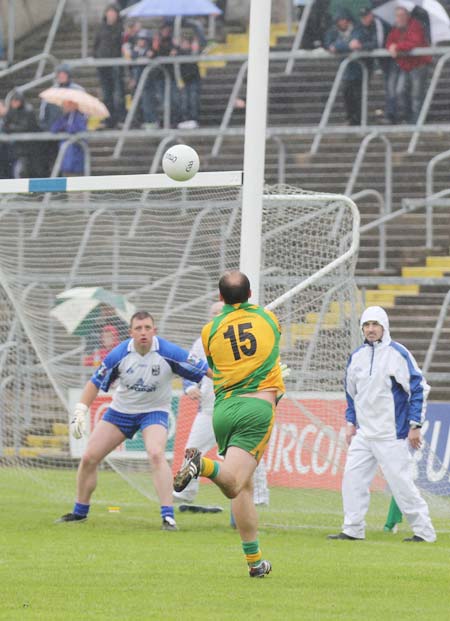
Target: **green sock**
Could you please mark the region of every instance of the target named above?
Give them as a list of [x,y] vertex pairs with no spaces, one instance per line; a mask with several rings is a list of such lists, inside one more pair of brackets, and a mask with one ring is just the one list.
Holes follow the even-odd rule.
[[242,542],[242,548],[248,564],[250,568],[257,565],[261,562],[262,555],[261,551],[259,547],[259,542],[260,541],[256,540],[251,542]]

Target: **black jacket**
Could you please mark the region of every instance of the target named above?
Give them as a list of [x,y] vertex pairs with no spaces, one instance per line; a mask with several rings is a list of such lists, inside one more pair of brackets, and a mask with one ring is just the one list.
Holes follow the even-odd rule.
[[120,20],[113,25],[108,25],[104,20],[100,25],[96,33],[94,43],[93,56],[96,58],[112,58],[121,57],[122,53],[122,23]]
[[[40,129],[33,108],[28,104],[23,104],[20,108],[16,109],[10,108],[4,118],[3,131],[8,134],[32,132],[38,132]],[[19,141],[14,144],[15,157],[21,157],[33,155],[30,151],[35,151],[38,147],[39,143],[29,142],[19,142]]]

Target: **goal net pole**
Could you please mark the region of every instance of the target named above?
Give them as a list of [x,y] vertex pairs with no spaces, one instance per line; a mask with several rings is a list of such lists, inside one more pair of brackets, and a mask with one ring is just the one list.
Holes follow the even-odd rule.
[[265,156],[267,105],[269,54],[271,9],[271,0],[251,0],[249,34],[249,47],[247,89],[244,156],[244,176],[241,229],[240,270],[248,275],[252,289],[252,300],[259,303],[259,285],[261,265],[262,213]]

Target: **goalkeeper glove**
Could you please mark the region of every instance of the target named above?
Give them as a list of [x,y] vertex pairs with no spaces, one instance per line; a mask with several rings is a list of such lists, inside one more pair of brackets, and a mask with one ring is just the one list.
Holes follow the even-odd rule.
[[88,406],[83,403],[77,403],[74,410],[72,418],[70,422],[70,428],[72,436],[76,439],[81,439],[83,436],[86,429],[86,416],[89,409]]
[[287,364],[279,362],[280,365],[281,373],[283,380],[288,378],[290,376],[291,370],[289,366]]

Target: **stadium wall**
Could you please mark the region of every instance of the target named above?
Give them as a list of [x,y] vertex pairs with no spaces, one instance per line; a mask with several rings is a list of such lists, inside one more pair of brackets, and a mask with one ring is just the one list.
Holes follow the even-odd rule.
[[[57,0],[41,0],[37,1],[32,1],[16,2],[15,7],[15,25],[16,39],[20,39],[37,27],[52,19],[54,15],[57,4]],[[0,0],[0,10],[2,21],[4,40],[6,43],[8,28],[8,0]]]

